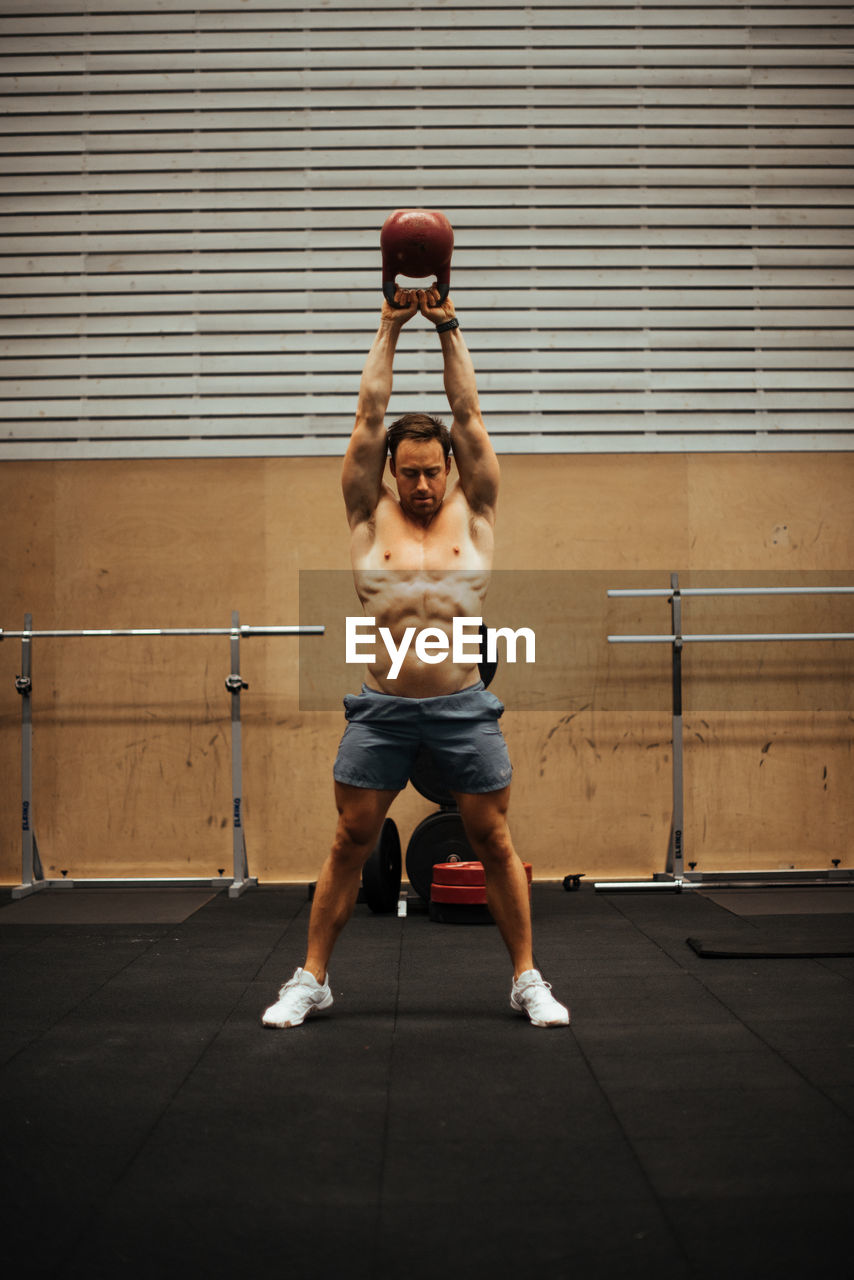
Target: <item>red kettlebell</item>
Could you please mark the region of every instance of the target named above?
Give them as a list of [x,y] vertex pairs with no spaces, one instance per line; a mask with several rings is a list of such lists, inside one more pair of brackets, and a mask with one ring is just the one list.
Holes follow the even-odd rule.
[[393,306],[398,272],[416,279],[435,274],[441,302],[447,297],[450,285],[450,267],[454,241],[453,230],[446,216],[439,211],[419,209],[395,210],[386,220],[381,230],[380,243],[382,254],[382,288],[386,298]]

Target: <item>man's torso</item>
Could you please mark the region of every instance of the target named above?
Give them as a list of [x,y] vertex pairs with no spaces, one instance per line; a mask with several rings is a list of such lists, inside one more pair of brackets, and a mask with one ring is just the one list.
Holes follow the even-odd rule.
[[[481,617],[492,565],[493,531],[490,522],[473,514],[459,485],[452,487],[431,522],[426,527],[407,519],[389,488],[385,488],[372,519],[354,526],[350,544],[355,584],[366,615],[376,618],[375,628],[387,627],[397,647],[407,628],[434,628],[448,637],[450,648],[454,617]],[[455,692],[478,680],[477,664],[469,661],[455,663],[451,652],[439,662],[429,664],[418,657],[411,643],[396,679],[389,679],[391,661],[384,645],[377,643],[375,662],[369,664],[365,683],[381,691],[407,697],[428,697]]]

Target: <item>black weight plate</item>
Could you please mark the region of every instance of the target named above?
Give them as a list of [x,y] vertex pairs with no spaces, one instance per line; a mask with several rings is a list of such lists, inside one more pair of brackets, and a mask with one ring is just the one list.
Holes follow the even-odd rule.
[[461,816],[454,810],[431,814],[418,825],[413,832],[406,851],[406,870],[409,881],[413,888],[424,901],[429,901],[434,864],[452,861],[475,861],[474,854],[466,837]]
[[401,844],[395,821],[386,817],[377,844],[362,869],[362,883],[364,900],[374,914],[389,913],[396,909],[400,894],[402,870]]
[[416,790],[427,799],[434,803],[444,806],[453,804],[453,796],[443,776],[440,772],[431,753],[427,748],[422,746],[418,752],[411,772],[410,779]]

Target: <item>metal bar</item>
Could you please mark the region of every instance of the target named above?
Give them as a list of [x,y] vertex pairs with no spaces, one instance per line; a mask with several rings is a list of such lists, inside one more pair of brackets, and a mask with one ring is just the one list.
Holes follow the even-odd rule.
[[[7,638],[31,639],[38,638],[64,638],[134,636],[229,636],[233,634],[234,628],[153,628],[149,629],[88,629],[74,630],[8,631],[0,629],[0,640]],[[261,627],[243,626],[238,628],[241,637],[283,635],[297,636],[308,635],[324,635],[325,626],[293,626]]]
[[306,625],[304,626],[269,626],[240,626],[240,633],[242,638],[253,636],[280,635],[324,635],[326,626],[320,625]]
[[[773,641],[813,641],[854,640],[854,633],[763,633],[753,634],[744,633],[740,634],[688,634],[680,636],[683,643],[696,642],[733,642],[746,641],[750,642]],[[607,637],[609,643],[674,643],[676,636],[662,634],[660,635],[615,635]]]
[[742,885],[752,885],[783,888],[808,884],[831,891],[842,884],[849,885],[854,879],[854,869],[830,868],[808,868],[798,869],[754,870],[748,869],[737,871],[689,871],[687,878],[697,887],[726,887]]
[[257,884],[257,880],[248,877],[248,860],[242,810],[242,745],[241,690],[249,687],[240,675],[240,642],[242,630],[239,626],[239,613],[233,612],[230,644],[231,672],[226,681],[226,686],[231,696],[232,795],[233,799],[232,813],[233,817],[233,880],[229,890],[229,897],[237,898],[251,885]]
[[672,651],[672,786],[673,800],[671,832],[667,871],[679,882],[684,878],[684,841],[683,731],[682,680],[682,608],[678,577],[674,572],[671,578],[672,593],[671,598],[672,624],[674,635]]
[[230,885],[230,879],[224,876],[218,877],[154,877],[81,877],[73,879],[50,879],[43,882],[45,888],[62,890],[83,889],[95,891],[100,890],[135,890],[157,888],[169,888],[211,890],[222,891]]
[[[22,670],[18,687],[22,697],[22,748],[21,765],[22,787],[22,887],[32,889],[34,868],[32,790],[32,716],[31,711],[32,663],[31,642],[25,638],[22,642]],[[28,614],[24,625],[31,625],[31,618]]]
[[[22,867],[21,884],[12,890],[12,898],[20,898],[28,895],[43,887],[45,883],[34,830],[32,756],[32,648],[30,638],[24,635],[22,642],[21,675],[16,681],[16,687],[22,698],[21,733],[21,763]],[[25,627],[31,627],[33,617],[27,613],[25,617]]]
[[647,890],[663,892],[681,892],[687,889],[698,888],[700,886],[686,880],[668,877],[660,879],[631,881],[602,881],[594,882],[594,890],[599,892],[608,891],[624,891]]
[[[828,594],[854,594],[854,586],[833,586],[829,587],[777,587],[755,588],[681,588],[681,596],[739,596],[762,595],[805,595]],[[664,587],[654,589],[609,589],[607,595],[613,598],[649,598],[653,597],[668,598],[672,592]]]

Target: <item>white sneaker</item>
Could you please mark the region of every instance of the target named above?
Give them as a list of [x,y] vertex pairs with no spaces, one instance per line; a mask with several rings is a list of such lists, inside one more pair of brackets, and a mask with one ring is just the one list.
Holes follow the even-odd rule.
[[570,1011],[552,996],[550,984],[544,981],[536,969],[524,971],[513,983],[510,1000],[511,1006],[516,1011],[526,1013],[534,1026],[547,1027],[570,1025]]
[[328,1009],[333,1003],[328,974],[323,984],[318,983],[314,976],[305,970],[298,968],[291,979],[280,988],[277,1001],[265,1011],[262,1017],[263,1025],[282,1029],[301,1025],[308,1014],[317,1011]]

